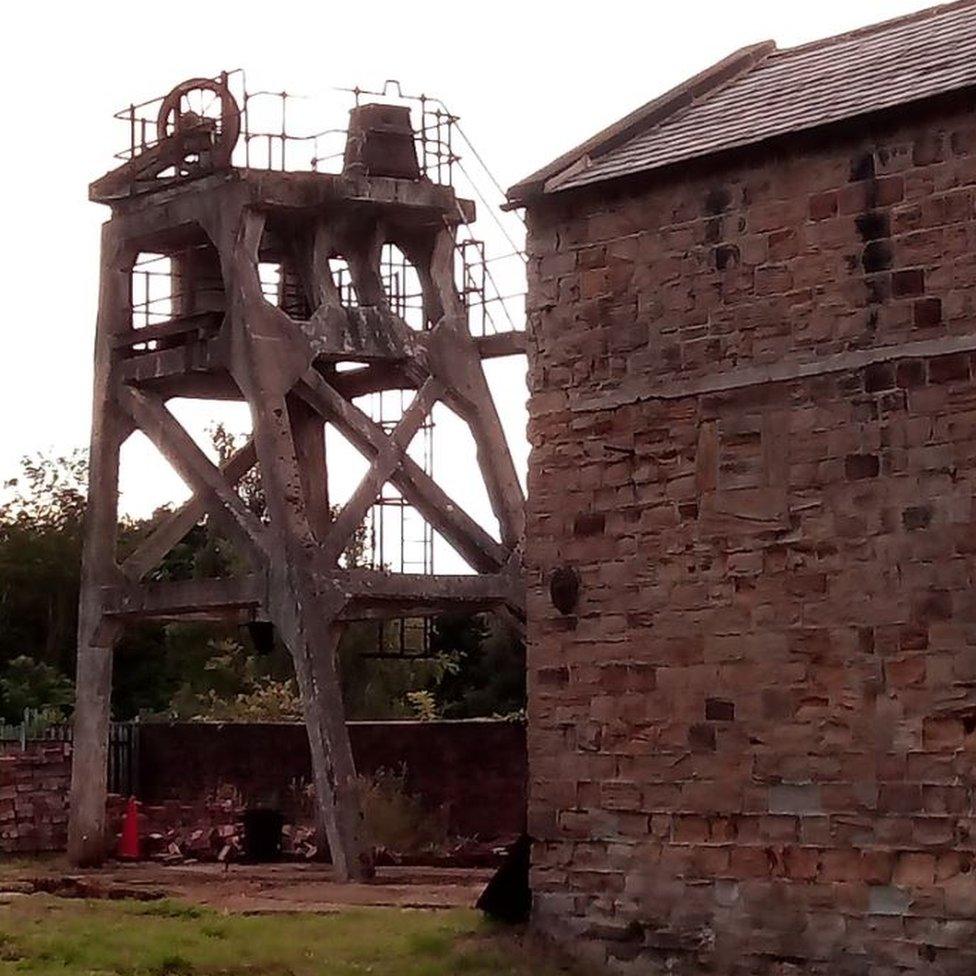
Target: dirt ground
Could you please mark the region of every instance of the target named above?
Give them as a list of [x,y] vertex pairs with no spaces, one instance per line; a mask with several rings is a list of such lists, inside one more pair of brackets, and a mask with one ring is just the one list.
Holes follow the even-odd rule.
[[68,867],[62,858],[22,861],[5,867],[0,875],[0,903],[9,895],[36,889],[73,897],[154,899],[164,897],[180,898],[232,914],[265,914],[287,912],[331,912],[345,906],[383,906],[407,908],[443,908],[472,907],[493,872],[487,869],[442,869],[387,867],[378,869],[376,878],[368,884],[336,883],[329,865],[294,863],[253,865],[124,863],[111,863],[99,869],[83,870]]

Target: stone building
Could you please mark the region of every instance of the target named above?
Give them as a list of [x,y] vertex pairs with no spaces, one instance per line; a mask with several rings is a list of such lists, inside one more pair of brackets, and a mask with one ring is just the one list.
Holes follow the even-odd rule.
[[530,495],[528,517],[530,822],[536,925],[622,973],[966,974],[976,973],[976,580],[976,112],[976,5],[966,1],[785,51],[768,42],[744,49],[642,108],[512,188],[509,204],[526,209],[530,258]]

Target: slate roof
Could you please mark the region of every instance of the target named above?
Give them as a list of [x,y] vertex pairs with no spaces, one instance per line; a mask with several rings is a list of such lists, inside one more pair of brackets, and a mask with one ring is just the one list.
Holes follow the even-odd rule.
[[756,143],[976,85],[976,1],[963,0],[808,44],[779,51],[772,41],[744,48],[645,106],[509,189],[509,204],[521,205],[533,196],[602,182]]

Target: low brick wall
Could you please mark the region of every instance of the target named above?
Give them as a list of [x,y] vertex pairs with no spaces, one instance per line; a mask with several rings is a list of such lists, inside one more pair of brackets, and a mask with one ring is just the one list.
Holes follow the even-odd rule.
[[[525,729],[523,723],[486,720],[419,722],[350,722],[349,728],[357,769],[368,776],[380,769],[403,770],[408,790],[420,797],[429,808],[444,811],[450,832],[463,837],[491,839],[516,835],[524,829],[526,778]],[[273,804],[291,813],[303,786],[311,781],[310,757],[304,725],[280,723],[256,724],[154,723],[140,727],[138,765],[139,797],[149,805],[174,801],[195,804],[230,786],[239,790],[246,804]]]
[[[139,727],[136,774],[142,806],[144,835],[190,824],[220,829],[234,823],[245,805],[270,804],[281,808],[289,820],[308,821],[308,802],[302,788],[311,781],[310,758],[303,724],[261,724],[153,723]],[[368,775],[383,769],[404,772],[406,787],[431,809],[443,812],[450,832],[460,837],[484,840],[507,839],[523,831],[526,799],[526,749],[523,723],[473,720],[452,722],[354,722],[349,725],[355,759],[361,773]],[[32,853],[66,848],[70,774],[70,744],[34,741],[21,751],[19,744],[0,748],[0,853]],[[118,831],[125,799],[109,797],[110,832]]]
[[0,755],[0,853],[30,853],[59,850],[66,846],[70,773],[70,747],[65,743],[40,742],[28,744],[25,750],[6,748]]

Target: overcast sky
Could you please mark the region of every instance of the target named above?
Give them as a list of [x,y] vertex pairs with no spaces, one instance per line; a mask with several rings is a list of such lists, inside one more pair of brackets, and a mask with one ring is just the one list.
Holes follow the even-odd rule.
[[[4,198],[0,261],[5,280],[0,353],[0,480],[14,473],[21,454],[87,445],[90,405],[91,357],[97,290],[98,230],[108,211],[87,201],[87,183],[108,170],[125,137],[111,117],[120,106],[162,94],[186,78],[243,66],[254,85],[300,92],[345,85],[376,86],[397,77],[409,91],[438,95],[462,118],[462,125],[502,184],[510,184],[617,118],[740,46],[770,37],[785,47],[920,9],[918,0],[822,0],[810,4],[768,0],[672,3],[604,1],[386,2],[220,2],[90,2],[6,4],[0,51],[0,118],[3,128],[0,168]],[[181,488],[145,447],[133,446],[126,455],[123,507],[143,515]],[[516,366],[491,373],[511,436],[520,442],[525,388]],[[472,495],[468,503],[481,518],[484,506]],[[450,431],[440,457],[453,454]],[[327,119],[322,127],[345,124],[342,119]],[[524,446],[513,445],[522,464]]]

